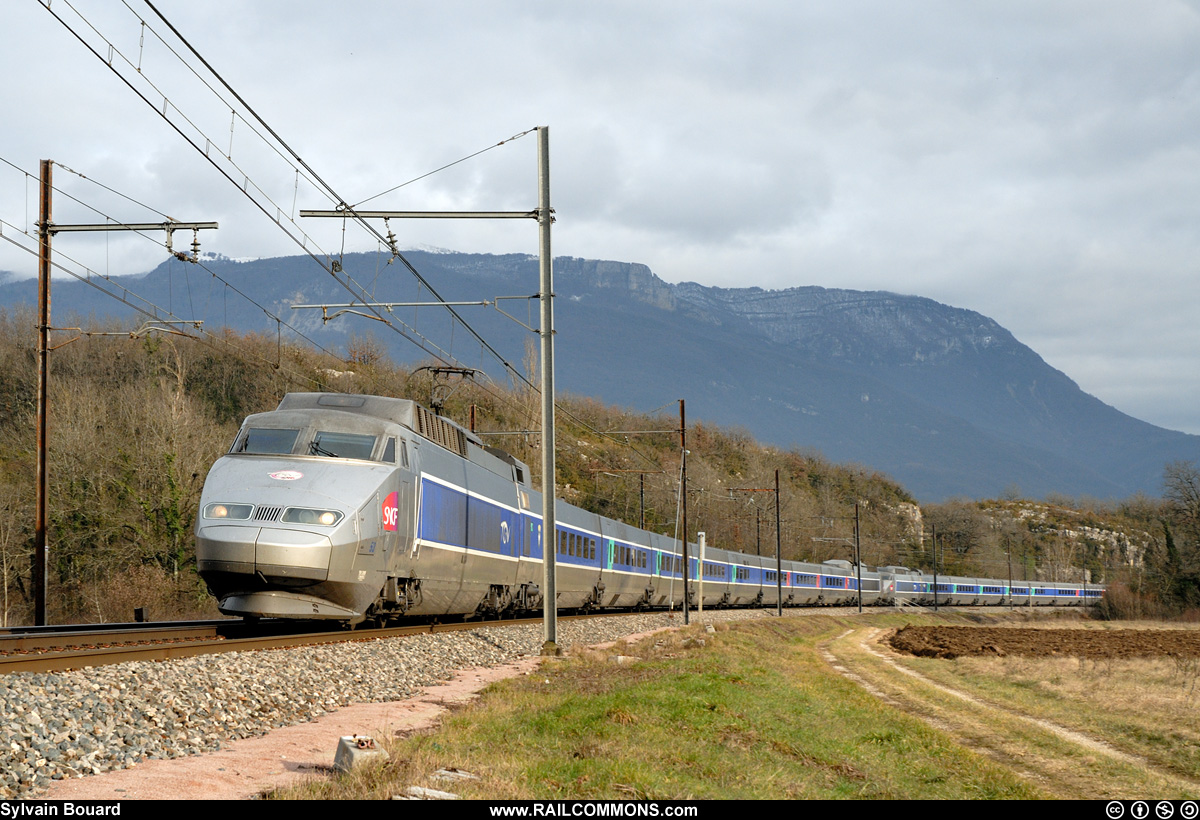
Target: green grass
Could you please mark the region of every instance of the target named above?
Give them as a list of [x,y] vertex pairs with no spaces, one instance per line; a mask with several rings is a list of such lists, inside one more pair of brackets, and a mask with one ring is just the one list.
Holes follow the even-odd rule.
[[427,785],[426,775],[440,767],[455,767],[481,775],[478,783],[450,787],[465,797],[500,799],[563,798],[645,799],[868,798],[1028,799],[1046,796],[1008,770],[959,746],[952,738],[887,705],[830,670],[816,647],[862,619],[817,616],[735,622],[706,635],[699,627],[657,635],[619,651],[639,660],[618,664],[611,653],[584,652],[564,661],[545,664],[537,673],[491,686],[474,706],[450,716],[436,732],[388,743],[392,761],[383,767],[277,795],[306,798],[388,797],[410,784]]

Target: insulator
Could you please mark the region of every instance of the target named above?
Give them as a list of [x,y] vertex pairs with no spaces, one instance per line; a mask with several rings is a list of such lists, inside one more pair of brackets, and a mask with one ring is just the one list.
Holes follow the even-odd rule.
[[392,260],[400,254],[396,246],[396,236],[391,229],[389,220],[385,217],[384,221],[388,231],[387,236],[387,241],[392,254],[392,258],[388,260],[388,264],[391,264]]

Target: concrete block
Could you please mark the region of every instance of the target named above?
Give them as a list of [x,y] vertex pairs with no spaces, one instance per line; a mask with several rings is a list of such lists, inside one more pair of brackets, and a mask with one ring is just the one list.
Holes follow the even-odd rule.
[[335,755],[334,768],[343,772],[347,772],[370,761],[387,760],[389,756],[386,750],[378,747],[373,738],[355,735],[340,737]]

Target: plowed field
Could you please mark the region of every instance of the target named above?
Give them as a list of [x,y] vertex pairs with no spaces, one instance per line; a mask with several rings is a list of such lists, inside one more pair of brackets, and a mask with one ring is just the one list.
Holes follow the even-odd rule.
[[932,626],[907,626],[897,631],[890,639],[891,646],[898,651],[918,656],[951,659],[962,656],[1001,656],[1014,655],[1038,657],[1130,658],[1172,656],[1200,656],[1200,631],[1179,629],[1050,629]]

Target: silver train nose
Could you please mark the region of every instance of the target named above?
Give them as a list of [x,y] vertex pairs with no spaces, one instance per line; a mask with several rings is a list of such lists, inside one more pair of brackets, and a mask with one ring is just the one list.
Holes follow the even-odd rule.
[[333,545],[329,536],[302,530],[269,528],[251,525],[220,524],[200,527],[196,534],[198,568],[200,572],[226,572],[238,574],[260,574],[268,578],[327,581]]

